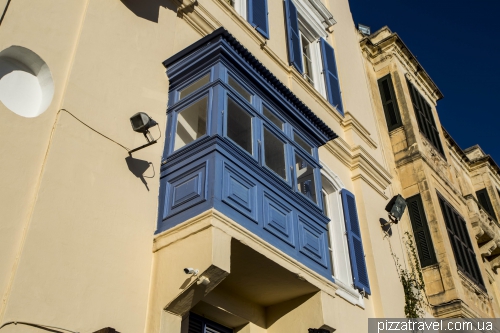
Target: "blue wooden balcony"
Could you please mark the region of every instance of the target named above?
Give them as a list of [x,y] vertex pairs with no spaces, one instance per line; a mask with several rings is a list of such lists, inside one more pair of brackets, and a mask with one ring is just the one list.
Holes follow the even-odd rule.
[[166,142],[162,167],[157,234],[209,209],[214,208],[295,259],[328,278],[332,279],[327,226],[329,220],[323,213],[320,170],[317,147],[336,137],[334,133],[225,30],[221,28],[165,61],[170,84]]

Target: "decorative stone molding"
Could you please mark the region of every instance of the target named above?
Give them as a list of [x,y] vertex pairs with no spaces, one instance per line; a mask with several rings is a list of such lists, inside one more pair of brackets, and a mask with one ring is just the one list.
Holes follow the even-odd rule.
[[[482,311],[489,315],[492,313],[492,309],[489,296],[474,283],[469,280],[463,273],[459,271],[459,276],[461,280],[462,287],[464,288],[465,294],[469,301],[470,301],[477,307]],[[479,317],[484,317],[483,315]]]
[[392,175],[381,165],[361,146],[352,147],[340,137],[336,139],[328,142],[324,147],[352,171],[353,175],[351,180],[362,179],[366,182],[382,196],[386,199],[388,199],[387,195],[384,191],[391,183]]
[[342,126],[345,131],[354,130],[358,135],[364,141],[370,146],[370,148],[376,149],[378,146],[376,142],[371,138],[371,133],[355,118],[353,116],[349,111],[345,111],[345,116],[341,123]]
[[393,57],[397,59],[405,69],[410,79],[424,91],[428,98],[435,104],[443,95],[433,81],[398,35],[394,33],[386,26],[371,35],[361,39],[360,44],[365,58],[374,66],[375,66]]
[[196,0],[174,0],[180,5],[177,9],[177,16],[183,19],[196,31],[202,36],[206,36],[218,28],[222,26],[220,22],[203,6]]

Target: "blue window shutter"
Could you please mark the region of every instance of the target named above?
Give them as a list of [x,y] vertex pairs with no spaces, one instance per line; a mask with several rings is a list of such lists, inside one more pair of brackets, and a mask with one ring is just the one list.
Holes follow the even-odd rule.
[[327,92],[328,100],[332,105],[336,107],[341,114],[344,115],[341,93],[334,50],[332,46],[322,38],[320,38],[321,49],[323,64],[323,71],[325,79],[325,83]]
[[249,23],[253,25],[259,33],[263,35],[267,39],[269,39],[268,11],[267,0],[248,0],[248,19]]
[[295,67],[300,73],[303,73],[302,55],[300,41],[300,35],[299,30],[297,9],[291,0],[285,0],[285,11],[287,27],[287,39],[289,58],[289,63]]
[[348,241],[348,244],[352,270],[354,283],[354,287],[360,290],[364,290],[367,294],[371,294],[366,264],[363,247],[355,199],[354,195],[350,192],[342,188],[341,194],[342,198],[343,209]]

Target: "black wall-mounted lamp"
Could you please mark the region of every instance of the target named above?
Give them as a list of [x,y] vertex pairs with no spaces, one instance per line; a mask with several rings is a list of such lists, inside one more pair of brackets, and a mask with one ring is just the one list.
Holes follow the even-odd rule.
[[159,129],[158,123],[151,118],[144,112],[138,112],[131,117],[130,120],[132,128],[135,132],[142,133],[145,137],[148,142],[147,144],[141,146],[136,148],[129,151],[129,156],[134,152],[149,146],[156,143],[157,141],[161,136],[161,130],[159,130],[160,134],[158,139],[154,139],[149,131],[150,128],[156,125]]
[[326,329],[317,329],[309,328],[308,331],[308,333],[330,333],[330,331]]
[[392,223],[393,223],[397,224],[401,218],[405,210],[407,205],[405,199],[399,194],[398,194],[391,199],[385,208],[385,210],[389,213],[389,217]]

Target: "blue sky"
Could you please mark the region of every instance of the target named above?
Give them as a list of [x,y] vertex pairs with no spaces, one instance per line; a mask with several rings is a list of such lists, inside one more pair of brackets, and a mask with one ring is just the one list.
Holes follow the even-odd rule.
[[462,149],[478,144],[500,164],[500,147],[498,138],[500,134],[500,75],[499,48],[500,22],[498,16],[500,12],[500,0],[463,1],[437,0],[387,0],[383,1],[363,0],[350,0],[351,11],[355,22],[370,26],[372,33],[385,25],[400,36],[445,96],[438,102],[437,107],[441,123],[452,136]]

